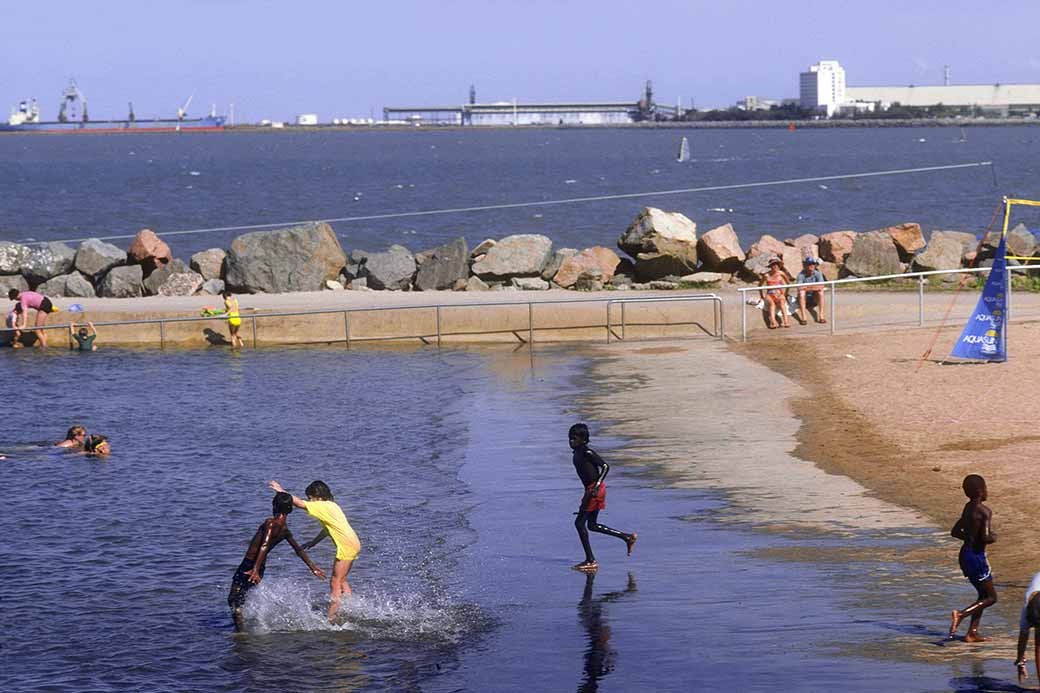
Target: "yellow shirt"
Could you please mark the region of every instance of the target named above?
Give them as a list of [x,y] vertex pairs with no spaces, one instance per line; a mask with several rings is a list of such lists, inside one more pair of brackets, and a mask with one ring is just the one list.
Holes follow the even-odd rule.
[[348,522],[340,507],[333,501],[318,500],[318,501],[305,501],[304,508],[307,513],[318,520],[328,531],[337,548],[336,559],[341,560],[354,560],[360,552],[361,544],[356,534]]

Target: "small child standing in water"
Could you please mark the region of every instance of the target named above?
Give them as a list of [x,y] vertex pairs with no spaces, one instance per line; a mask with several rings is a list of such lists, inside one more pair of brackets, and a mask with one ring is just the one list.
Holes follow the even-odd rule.
[[92,322],[88,321],[86,327],[81,327],[77,332],[75,329],[75,323],[70,321],[69,327],[70,341],[70,349],[77,349],[80,351],[85,351],[92,352],[97,350],[95,343],[98,334]]
[[951,531],[951,536],[964,542],[959,554],[959,564],[964,575],[977,590],[978,599],[961,611],[953,610],[948,639],[953,639],[962,620],[967,617],[972,617],[965,642],[983,642],[990,639],[980,635],[978,631],[983,611],[997,602],[997,596],[993,582],[993,576],[986,555],[986,546],[996,541],[996,536],[991,527],[992,512],[984,503],[987,499],[987,490],[985,480],[979,475],[972,474],[965,477],[962,486],[964,493],[970,500],[965,505],[960,516]]
[[[330,582],[330,604],[327,616],[331,622],[339,610],[342,595],[350,597],[352,593],[347,577],[361,549],[361,543],[338,504],[335,503],[330,489],[323,481],[315,480],[305,490],[307,501],[292,495],[292,501],[295,506],[303,509],[322,524],[323,528],[315,538],[303,545],[303,549],[310,549],[330,535],[337,549]],[[283,487],[276,481],[272,480],[268,485],[277,492],[285,492]]]

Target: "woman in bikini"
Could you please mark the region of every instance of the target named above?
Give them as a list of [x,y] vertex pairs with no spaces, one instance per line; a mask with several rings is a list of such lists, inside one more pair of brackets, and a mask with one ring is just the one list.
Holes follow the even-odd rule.
[[[786,328],[790,327],[785,304],[786,300],[786,290],[778,288],[771,288],[759,292],[763,300],[769,329],[776,329],[778,326],[775,315],[778,309],[780,313],[782,326]],[[772,257],[768,263],[769,269],[763,276],[759,286],[780,286],[794,282],[784,268],[781,260],[777,257]]]
[[238,300],[228,291],[224,290],[221,294],[224,301],[225,309],[229,330],[232,349],[244,346],[244,342],[238,333],[241,325]]

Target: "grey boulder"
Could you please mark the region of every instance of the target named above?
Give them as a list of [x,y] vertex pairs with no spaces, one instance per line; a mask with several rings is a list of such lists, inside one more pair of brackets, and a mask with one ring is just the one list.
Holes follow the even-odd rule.
[[23,262],[22,273],[32,285],[39,285],[54,277],[69,273],[73,267],[76,252],[64,243],[58,242],[51,242],[33,248]]
[[224,281],[220,279],[211,279],[205,281],[199,289],[199,294],[217,295],[224,291],[225,287]]
[[666,255],[674,257],[677,263],[682,264],[686,269],[679,274],[687,274],[697,267],[697,247],[696,224],[684,215],[677,212],[666,212],[657,208],[647,207],[636,217],[619,239],[617,244],[619,248],[637,260],[643,255],[653,256]]
[[324,223],[309,223],[284,229],[247,233],[234,239],[227,254],[224,280],[230,290],[241,293],[276,293],[298,291],[320,291],[327,279],[336,279],[347,261],[338,239],[330,226]]
[[77,271],[71,273],[52,278],[37,287],[38,292],[48,296],[75,297],[82,297],[87,298],[96,296],[94,287],[86,277]]
[[521,291],[541,291],[549,289],[549,282],[539,277],[513,277],[510,285]]
[[946,233],[939,231],[933,231],[927,245],[924,250],[916,255],[913,262],[914,268],[921,271],[951,270],[960,268],[963,254],[963,246],[959,239],[949,237]]
[[490,248],[484,256],[473,263],[472,272],[484,279],[506,279],[518,276],[538,277],[552,258],[552,241],[544,235],[532,234],[517,234],[503,238]]
[[89,277],[98,277],[114,267],[127,264],[127,253],[115,245],[103,242],[97,239],[89,239],[81,244],[75,254],[74,265],[77,271]]
[[[385,251],[374,253],[357,250],[352,252],[346,266],[345,274],[353,287],[355,278],[365,278],[367,288],[378,290],[410,290],[416,271],[415,256],[404,246],[394,244]],[[364,259],[364,269],[359,271],[359,266]]]
[[468,246],[464,238],[460,237],[447,244],[438,247],[424,253],[425,258],[415,277],[414,284],[416,289],[422,291],[452,289],[459,280],[466,280],[469,272],[469,251]]
[[[205,281],[202,276],[196,272],[190,270],[186,272],[176,272],[169,274],[163,283],[158,287],[157,294],[161,296],[189,296],[193,295],[201,288]],[[154,272],[148,279],[155,274]],[[146,278],[145,283],[149,282]]]
[[552,257],[543,270],[541,276],[544,280],[551,281],[567,258],[578,255],[579,251],[573,248],[560,248],[555,251]]
[[847,270],[857,277],[868,277],[902,273],[904,268],[895,242],[890,234],[883,230],[879,230],[856,235],[851,251],[845,259],[845,266]]
[[224,250],[217,248],[212,248],[196,253],[191,256],[189,265],[191,270],[201,275],[205,281],[222,278],[225,259],[227,254]]
[[121,298],[138,297],[143,295],[143,271],[141,265],[126,265],[113,268],[106,273],[98,285],[97,295],[108,298]]
[[21,274],[13,274],[11,275],[0,275],[0,300],[5,299],[10,289],[17,289],[20,291],[28,291],[30,287],[26,279]]
[[172,275],[192,272],[183,261],[176,259],[171,261],[159,266],[146,277],[143,282],[144,290],[146,295],[159,295],[159,289]]
[[27,246],[7,241],[0,241],[0,275],[8,275],[21,273],[26,259],[31,252],[31,248]]

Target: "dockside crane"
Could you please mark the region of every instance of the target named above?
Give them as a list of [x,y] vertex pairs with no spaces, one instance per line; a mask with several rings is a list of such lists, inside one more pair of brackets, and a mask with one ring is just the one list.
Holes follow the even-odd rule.
[[178,113],[178,120],[183,121],[187,113],[187,110],[194,96],[194,91],[188,98],[182,107],[178,108],[177,115]]
[[75,118],[75,104],[80,103],[82,122],[88,122],[89,120],[86,97],[78,88],[74,79],[70,79],[69,84],[63,92],[62,102],[60,106],[58,117],[59,122],[69,122],[70,118]]

